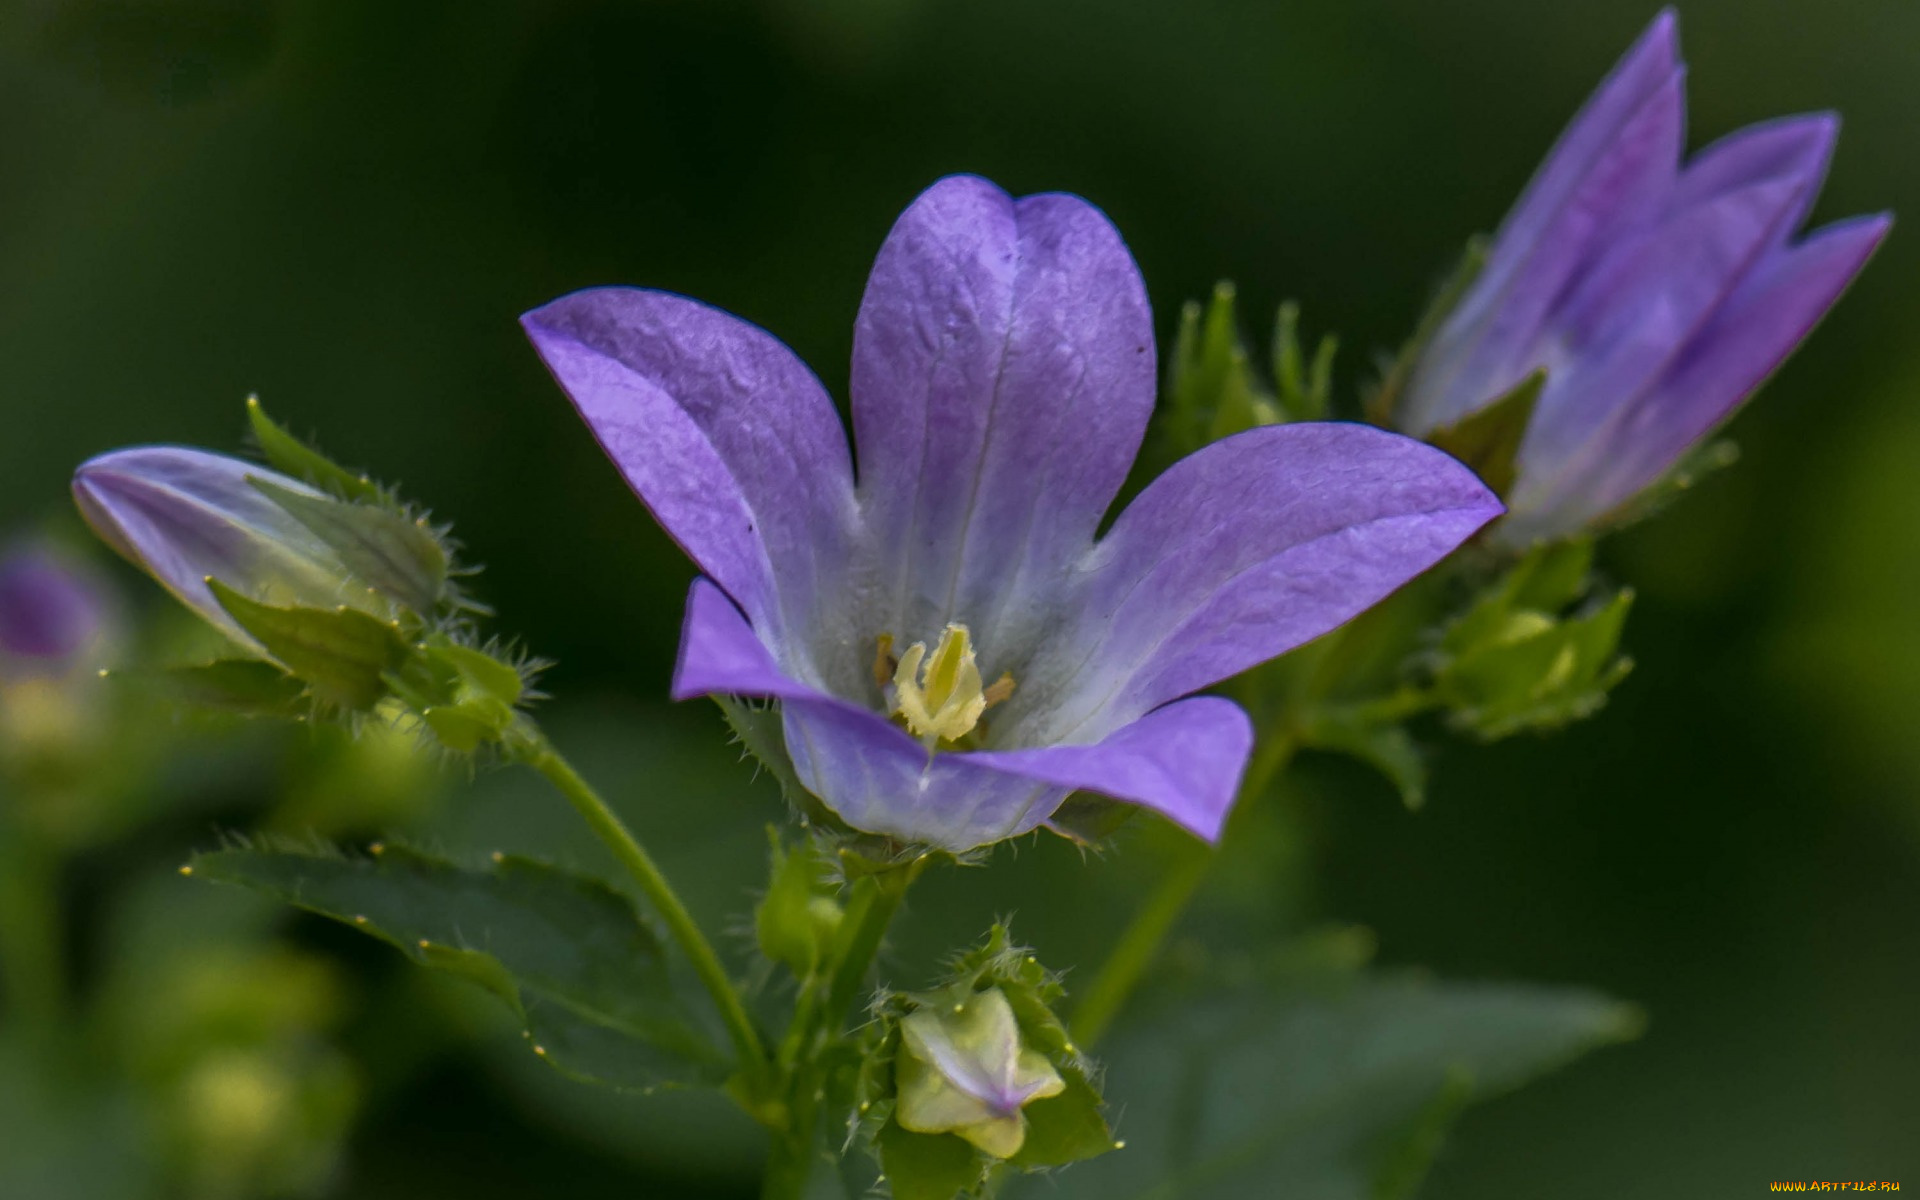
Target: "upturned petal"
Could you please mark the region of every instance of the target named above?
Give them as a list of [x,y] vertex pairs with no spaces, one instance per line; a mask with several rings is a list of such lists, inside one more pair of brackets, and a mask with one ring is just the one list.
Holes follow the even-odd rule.
[[1678,62],[1676,23],[1672,11],[1664,11],[1610,74],[1558,142],[1505,221],[1482,272],[1425,352],[1397,419],[1402,428],[1420,435],[1456,422],[1511,389],[1539,364],[1530,361],[1553,305],[1598,247],[1603,249],[1618,230],[1635,228],[1651,219],[1671,194],[1684,137],[1683,67]]
[[528,335],[609,456],[669,535],[751,615],[756,627],[782,647],[801,647],[815,620],[847,607],[840,593],[855,519],[851,466],[843,430],[828,396],[812,372],[777,339],[743,320],[682,296],[634,288],[597,288],[565,296],[522,317]]
[[1028,602],[1053,591],[1069,563],[1084,551],[1136,456],[1153,404],[1156,376],[1150,311],[1139,273],[1117,231],[1097,209],[1077,197],[1049,193],[1015,200],[986,180],[962,175],[935,183],[902,214],[878,255],[856,324],[851,392],[864,509],[870,522],[876,604],[883,626],[904,641],[931,641],[948,622],[966,623],[1001,652],[1036,641],[1050,605]]
[[249,481],[262,479],[293,493],[319,498],[321,494],[296,480],[247,461],[183,447],[153,446],[110,452],[83,463],[74,474],[72,490],[81,513],[101,538],[237,643],[257,653],[261,650],[215,599],[205,582],[211,577],[251,599],[270,605],[330,608],[346,605],[385,617],[387,604],[365,587],[357,584],[334,550]]
[[1285,652],[1347,621],[1432,565],[1503,510],[1474,474],[1447,456],[1416,441],[1357,424],[1321,423],[1260,427],[1213,444],[1177,464],[1136,498],[1085,562],[1078,624],[1024,682],[1008,708],[1036,723],[1035,741],[1094,741],[1157,707]]

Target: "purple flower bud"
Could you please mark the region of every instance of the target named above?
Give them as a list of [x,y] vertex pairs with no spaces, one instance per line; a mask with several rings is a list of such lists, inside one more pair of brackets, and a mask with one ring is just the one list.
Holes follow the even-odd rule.
[[71,487],[82,514],[104,540],[241,646],[258,655],[263,650],[218,603],[205,582],[211,578],[256,601],[270,605],[332,609],[344,605],[385,617],[388,606],[366,587],[355,582],[336,551],[250,481],[263,480],[300,494],[318,497],[322,494],[291,478],[246,461],[183,447],[153,446],[118,450],[89,460],[77,469]]
[[103,638],[108,624],[107,604],[97,582],[78,567],[42,547],[16,548],[0,558],[0,658],[27,669],[60,670],[78,660]]
[[1493,535],[1515,546],[1576,532],[1610,515],[1658,480],[1741,404],[1802,340],[1858,272],[1890,227],[1886,214],[1853,218],[1796,236],[1824,178],[1839,123],[1830,113],[1793,117],[1749,127],[1713,144],[1682,163],[1684,103],[1675,16],[1661,13],[1568,127],[1503,224],[1481,272],[1423,352],[1394,419],[1400,427],[1421,437],[1457,424],[1544,369],[1547,376],[1517,456],[1508,514]]

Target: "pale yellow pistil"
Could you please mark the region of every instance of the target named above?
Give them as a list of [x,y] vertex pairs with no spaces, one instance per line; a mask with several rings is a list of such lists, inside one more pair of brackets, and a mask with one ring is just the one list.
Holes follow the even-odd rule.
[[1015,686],[1011,674],[1005,674],[991,686],[984,686],[966,625],[951,623],[946,626],[930,657],[925,643],[917,642],[907,648],[896,664],[891,664],[891,636],[882,635],[875,674],[885,683],[884,666],[892,665],[892,712],[903,719],[909,731],[932,748],[940,742],[957,742],[974,731],[986,709],[1010,696]]

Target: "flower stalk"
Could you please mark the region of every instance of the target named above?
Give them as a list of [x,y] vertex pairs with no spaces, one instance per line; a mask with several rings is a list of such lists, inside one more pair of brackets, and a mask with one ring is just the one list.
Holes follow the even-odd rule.
[[767,1106],[772,1094],[771,1064],[759,1033],[748,1014],[739,993],[712,946],[656,862],[594,788],[573,767],[540,731],[534,730],[518,757],[548,780],[573,806],[597,838],[612,852],[665,923],[669,932],[690,960],[696,975],[714,1002],[740,1059],[740,1081],[747,1109],[762,1123],[782,1122],[783,1115]]

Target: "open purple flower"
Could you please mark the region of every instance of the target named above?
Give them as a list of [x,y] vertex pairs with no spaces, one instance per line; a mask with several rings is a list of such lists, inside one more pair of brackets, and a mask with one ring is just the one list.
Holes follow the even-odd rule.
[[691,590],[673,694],[777,697],[798,778],[852,826],[960,851],[1043,825],[1071,790],[1083,789],[1158,810],[1204,837],[1216,837],[1251,748],[1250,721],[1233,703],[1190,694],[1337,627],[1437,561],[1501,510],[1467,470],[1427,446],[1362,426],[1331,424],[1261,427],[1205,448],[1158,478],[1097,541],[1095,535],[1138,450],[1154,400],[1155,368],[1150,311],[1141,278],[1115,228],[1083,199],[1054,193],[1015,200],[981,178],[953,176],[934,185],[902,215],[878,257],[855,328],[851,407],[861,466],[857,487],[843,428],[821,383],[787,348],[758,327],[679,295],[609,287],[567,295],[522,318],[530,337],[626,480],[705,573]]
[[1674,15],[1660,14],[1576,117],[1509,214],[1478,277],[1423,353],[1395,419],[1399,427],[1423,436],[1481,410],[1543,368],[1547,375],[1517,459],[1509,513],[1494,534],[1514,545],[1573,532],[1616,510],[1659,478],[1738,407],[1801,341],[1857,273],[1890,226],[1885,214],[1841,221],[1794,240],[1822,182],[1838,128],[1830,113],[1783,119],[1739,130],[1681,164],[1685,105]]

